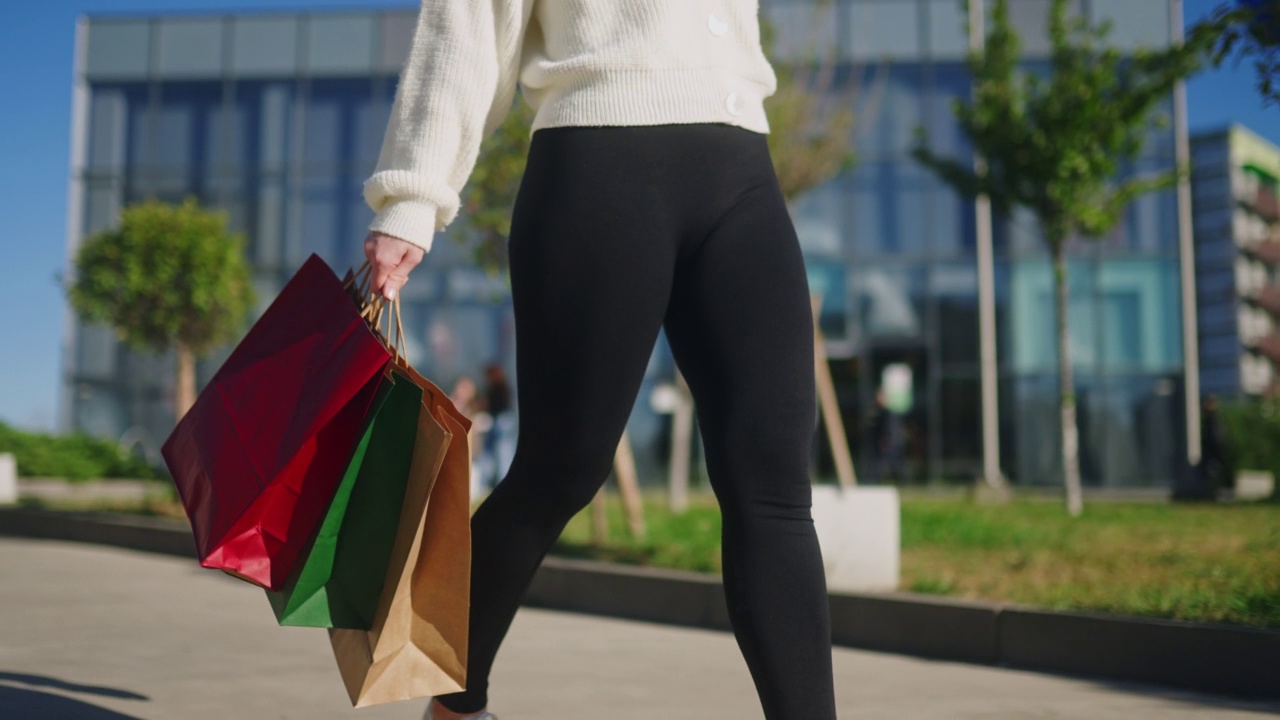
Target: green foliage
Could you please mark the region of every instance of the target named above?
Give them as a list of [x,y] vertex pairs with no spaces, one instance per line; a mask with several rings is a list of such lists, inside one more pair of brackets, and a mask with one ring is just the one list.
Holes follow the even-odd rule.
[[1222,404],[1220,412],[1224,427],[1226,444],[1234,466],[1241,469],[1252,469],[1274,472],[1280,479],[1280,399],[1255,399]]
[[83,480],[103,478],[156,479],[158,473],[142,460],[125,453],[114,444],[80,434],[61,436],[21,431],[0,422],[0,452],[13,454],[17,461],[19,475],[25,477],[58,477],[73,480]]
[[[837,87],[834,80],[834,64],[831,58],[821,57],[814,50],[804,62],[773,63],[778,84],[775,93],[765,101],[765,110],[770,129],[767,142],[783,196],[789,202],[811,189],[852,168],[856,158],[851,146],[855,118],[853,110],[856,87]],[[760,17],[761,43],[767,56],[773,57],[776,30],[766,18]],[[814,22],[822,17],[821,12],[831,1],[824,0],[814,4]]]
[[1212,46],[1212,59],[1216,68],[1231,56],[1238,61],[1252,57],[1257,75],[1257,88],[1265,104],[1280,103],[1280,0],[1244,0],[1240,2],[1220,4],[1206,19],[1196,24],[1187,35],[1199,43],[1206,43]]
[[1117,182],[1119,171],[1138,156],[1149,133],[1155,108],[1170,96],[1177,82],[1198,70],[1207,47],[1204,38],[1160,50],[1139,49],[1126,54],[1105,44],[1109,26],[1091,26],[1082,18],[1069,16],[1067,0],[1054,0],[1049,27],[1052,49],[1047,78],[1021,67],[1020,42],[1009,16],[1008,0],[997,0],[992,12],[992,26],[983,51],[971,54],[968,62],[974,78],[973,100],[956,99],[953,108],[962,130],[985,161],[985,169],[975,171],[970,160],[939,157],[928,148],[921,132],[913,156],[968,197],[986,193],[996,211],[1006,214],[1015,207],[1025,207],[1037,216],[1049,244],[1056,245],[1077,234],[1094,237],[1105,234],[1118,223],[1127,205],[1138,195],[1176,183],[1176,171]]
[[462,210],[466,225],[475,234],[470,237],[459,237],[460,242],[473,243],[475,263],[493,273],[506,267],[506,240],[510,232],[511,214],[524,172],[531,138],[532,109],[521,98],[517,98],[505,120],[482,143],[476,165],[463,193]]
[[108,323],[132,347],[158,353],[183,346],[199,356],[232,339],[242,330],[254,298],[249,265],[244,256],[244,238],[227,234],[225,215],[201,209],[193,199],[178,205],[149,201],[124,209],[118,227],[96,235],[82,245],[75,260],[76,280],[70,291],[71,304],[84,321]]

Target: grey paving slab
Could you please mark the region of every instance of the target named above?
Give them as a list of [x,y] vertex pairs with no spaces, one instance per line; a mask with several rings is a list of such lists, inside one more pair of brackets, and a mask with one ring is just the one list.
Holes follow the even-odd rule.
[[[421,702],[352,710],[342,689],[323,631],[277,627],[261,591],[185,560],[72,543],[0,538],[0,718],[143,719],[412,719],[420,716]],[[728,634],[528,609],[520,613],[494,671],[493,708],[506,720],[731,720],[760,717],[753,689],[732,637]],[[834,654],[841,719],[904,718],[1122,718],[1126,720],[1200,718],[1262,718],[1280,713],[1280,704],[1260,704],[1164,690],[843,649]]]

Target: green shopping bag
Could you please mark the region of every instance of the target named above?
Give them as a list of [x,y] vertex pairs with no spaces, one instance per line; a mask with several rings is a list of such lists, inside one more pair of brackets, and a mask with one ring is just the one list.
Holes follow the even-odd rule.
[[357,448],[305,558],[280,591],[266,593],[280,625],[367,630],[371,628],[387,570],[404,499],[415,439],[423,391],[406,375],[393,367],[383,378]]

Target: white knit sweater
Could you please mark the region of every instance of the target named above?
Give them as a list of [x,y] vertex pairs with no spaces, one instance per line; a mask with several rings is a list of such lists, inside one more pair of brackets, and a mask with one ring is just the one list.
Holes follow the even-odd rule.
[[410,54],[404,66],[376,169],[364,186],[364,198],[377,215],[369,227],[429,250],[434,232],[442,230],[457,216],[461,191],[475,167],[481,141],[497,128],[510,111],[518,83],[535,116],[531,130],[555,126],[649,125],[721,121],[762,133],[770,132],[761,102],[776,90],[776,76],[760,45],[757,0],[423,0]]

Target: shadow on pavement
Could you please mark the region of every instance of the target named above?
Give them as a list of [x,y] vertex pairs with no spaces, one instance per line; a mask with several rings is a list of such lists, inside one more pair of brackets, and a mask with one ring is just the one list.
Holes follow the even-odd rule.
[[[1280,700],[1269,698],[1260,698],[1213,693],[1205,691],[1185,690],[1179,688],[1145,683],[1074,676],[1110,690],[1151,697],[1158,697],[1164,700],[1185,705],[1222,710],[1247,711],[1271,714],[1280,714]],[[1071,674],[1062,677],[1073,677]]]
[[48,688],[60,691],[102,696],[111,698],[146,701],[148,697],[132,692],[114,688],[76,684],[45,676],[5,672],[0,672],[0,718],[57,718],[61,720],[141,720],[136,716],[124,714],[72,698],[43,691],[35,688]]
[[0,671],[0,683],[18,683],[35,687],[45,687],[73,693],[90,694],[122,699],[138,700],[147,701],[149,697],[136,693],[114,688],[76,684],[49,677]]

